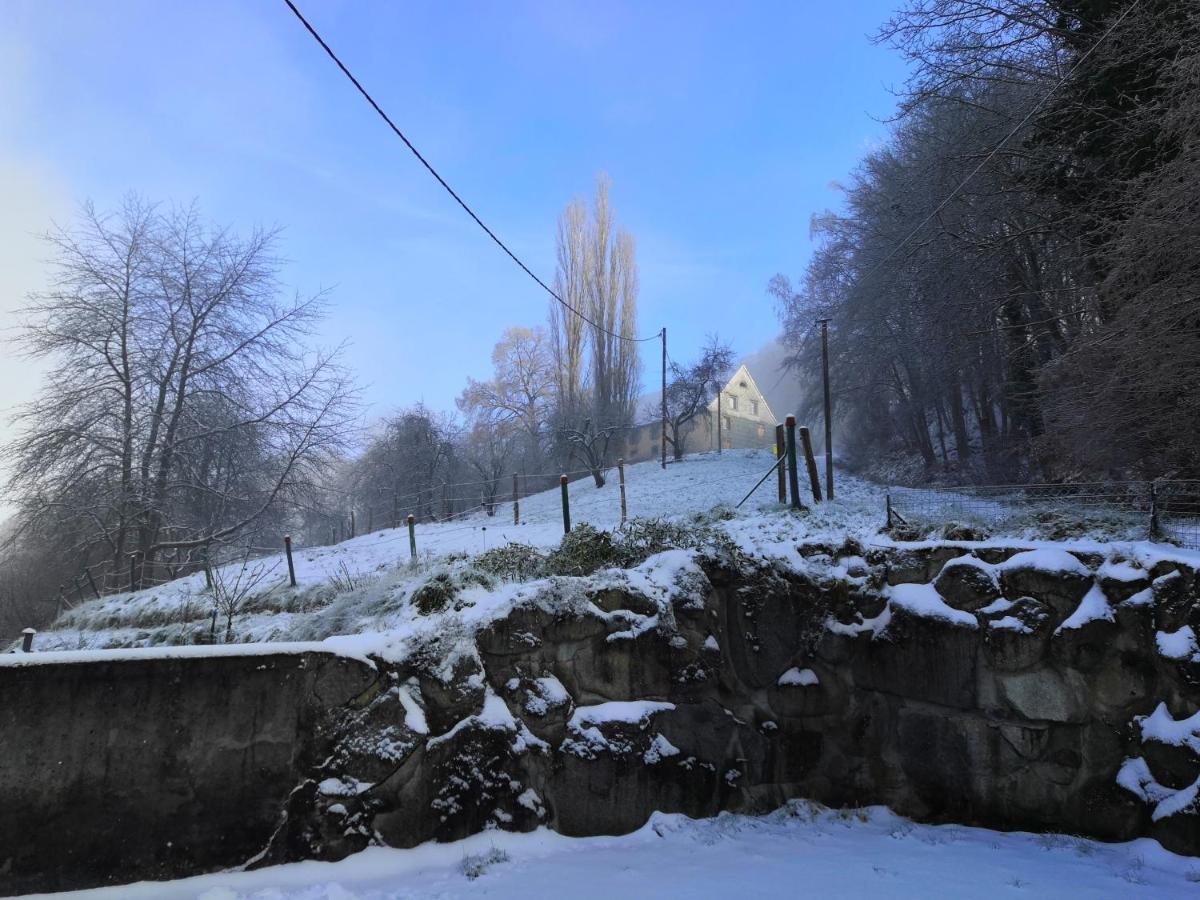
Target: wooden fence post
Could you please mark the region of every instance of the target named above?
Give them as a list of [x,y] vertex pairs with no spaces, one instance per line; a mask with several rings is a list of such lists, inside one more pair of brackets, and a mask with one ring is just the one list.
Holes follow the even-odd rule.
[[560,486],[563,518],[564,534],[570,533],[571,528],[569,506],[568,478],[565,473],[560,476]]
[[890,492],[885,495],[886,511],[886,528],[890,530],[893,526],[893,518],[891,498]]
[[625,480],[624,459],[619,457],[617,464],[618,466],[619,482],[620,504],[620,521],[622,526],[626,523],[627,519],[626,484]]
[[1150,487],[1150,510],[1149,537],[1152,541],[1156,539],[1159,533],[1159,521],[1157,491],[1156,483],[1151,482]]
[[785,423],[787,450],[787,465],[792,509],[801,509],[802,505],[799,495],[796,438],[796,420],[794,415],[787,415]]
[[26,653],[32,652],[32,646],[34,637],[37,633],[35,629],[31,628],[27,628],[22,631],[22,651]]
[[373,533],[373,506],[369,505],[367,510],[368,514],[367,529],[366,533]]
[[350,528],[349,537],[352,539],[356,537],[356,516],[354,508],[350,509]]
[[410,555],[410,562],[415,568],[417,555],[417,550],[415,532],[415,516],[410,513],[407,517],[407,524],[409,537]]
[[520,525],[519,500],[518,473],[513,473],[513,507],[514,525]]
[[[290,535],[285,535],[284,542],[286,556],[288,568],[290,585],[293,587],[297,587],[297,581],[295,573],[292,548],[292,539]],[[207,571],[207,560],[206,562],[206,573]]]
[[[777,468],[777,479],[778,503],[787,504],[787,494],[785,465],[781,463]],[[777,461],[782,461],[786,454],[785,430],[783,424],[777,424],[775,429],[776,437],[776,455]]]
[[90,587],[96,599],[100,599],[101,596],[95,581],[90,571],[90,568],[86,568],[85,571]]
[[822,495],[817,467],[812,447],[811,434],[807,426],[800,428],[801,441],[814,499],[817,503],[822,501]]

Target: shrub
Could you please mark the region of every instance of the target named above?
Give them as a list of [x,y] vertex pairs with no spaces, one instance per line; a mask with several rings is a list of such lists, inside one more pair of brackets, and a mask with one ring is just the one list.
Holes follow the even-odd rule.
[[636,564],[658,553],[677,548],[694,548],[701,533],[695,526],[690,526],[658,519],[634,519],[629,522],[625,531],[619,536],[620,548],[627,558],[628,564]]
[[510,543],[490,550],[475,558],[474,567],[491,575],[516,581],[523,581],[543,576],[547,570],[547,557],[533,546],[517,543]]
[[428,615],[445,610],[465,587],[474,586],[492,587],[492,581],[486,573],[468,568],[456,570],[443,570],[435,573],[416,589],[411,596],[411,601],[421,615]]
[[551,574],[576,576],[589,575],[603,568],[626,565],[623,557],[609,532],[601,531],[586,523],[580,523],[564,536],[559,547],[550,553],[547,559],[547,568]]
[[485,873],[490,866],[500,863],[508,862],[511,858],[506,851],[493,847],[487,853],[467,856],[462,860],[461,868],[464,875],[469,879],[473,880]]

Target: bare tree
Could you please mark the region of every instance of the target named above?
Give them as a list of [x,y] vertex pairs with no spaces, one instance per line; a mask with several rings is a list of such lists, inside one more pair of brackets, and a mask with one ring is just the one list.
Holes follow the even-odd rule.
[[549,339],[544,328],[507,328],[492,353],[494,376],[489,382],[470,379],[458,402],[459,409],[470,418],[482,416],[495,425],[512,424],[520,434],[524,443],[521,462],[526,466],[538,465],[541,461],[544,430],[549,417],[555,385],[555,373]]
[[251,562],[249,551],[243,551],[238,560],[211,568],[212,592],[215,614],[223,615],[225,622],[224,642],[228,643],[233,640],[233,618],[242,612],[248,599],[255,594],[263,583],[273,576],[280,564],[277,559],[273,562],[263,561]]
[[686,366],[671,362],[670,379],[667,386],[667,439],[671,446],[676,461],[684,457],[688,438],[694,430],[696,419],[707,410],[708,405],[722,386],[734,361],[733,349],[715,336],[710,336],[697,361]]
[[66,530],[68,523],[83,523],[73,548],[82,558],[104,562],[109,585],[137,587],[158,568],[172,574],[195,550],[223,541],[248,540],[323,479],[351,433],[355,394],[335,355],[312,350],[305,343],[323,309],[323,297],[280,299],[273,232],[255,232],[246,238],[205,226],[194,206],[163,211],[131,196],[117,214],[106,215],[87,204],[75,229],[57,229],[46,238],[56,255],[56,277],[49,291],[30,298],[19,343],[28,354],[52,363],[42,391],[17,417],[22,433],[3,450],[12,472],[9,489],[18,500],[25,528]]
[[639,285],[633,236],[615,226],[609,198],[610,181],[601,175],[590,212],[579,199],[570,203],[559,220],[556,284],[565,300],[587,316],[588,321],[552,302],[550,312],[556,390],[553,428],[564,456],[582,463],[590,472],[598,488],[605,483],[605,471],[610,465],[609,450],[614,440],[630,426],[639,385],[640,365],[635,337]]

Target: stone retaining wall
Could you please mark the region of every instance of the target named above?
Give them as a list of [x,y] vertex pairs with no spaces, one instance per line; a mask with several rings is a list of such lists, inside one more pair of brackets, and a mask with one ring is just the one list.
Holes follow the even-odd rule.
[[1074,833],[1113,841],[1151,835],[1176,852],[1200,854],[1200,715],[1200,654],[1182,646],[1200,625],[1198,574],[1180,561],[1150,566],[1059,550],[1029,553],[973,545],[882,550],[812,545],[798,549],[810,566],[784,571],[737,558],[699,559],[696,577],[669,602],[575,579],[573,603],[561,603],[565,579],[553,580],[465,643],[447,635],[376,671],[364,664],[321,655],[115,662],[0,669],[0,867],[5,887],[49,888],[176,875],[237,864],[345,856],[376,839],[398,847],[462,837],[487,827],[528,830],[543,824],[570,835],[625,832],[639,827],[653,809],[709,816],[722,810],[759,811],[800,796],[839,806],[883,803],[916,820]]

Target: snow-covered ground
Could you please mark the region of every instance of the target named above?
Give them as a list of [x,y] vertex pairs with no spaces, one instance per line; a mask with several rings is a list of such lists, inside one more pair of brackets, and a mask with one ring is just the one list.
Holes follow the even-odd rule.
[[[330,546],[299,549],[294,554],[299,590],[288,590],[286,561],[282,553],[253,561],[250,568],[262,576],[253,593],[268,599],[248,602],[233,624],[237,642],[320,639],[334,632],[306,629],[304,621],[352,584],[385,580],[394,593],[419,581],[449,555],[475,555],[512,542],[546,549],[558,545],[563,533],[560,491],[556,488],[520,500],[521,524],[513,525],[511,503],[502,504],[492,518],[482,513],[444,523],[417,524],[418,566],[411,566],[408,529],[384,529]],[[78,605],[36,639],[40,651],[148,646],[188,640],[187,635],[205,623],[213,605],[201,572],[137,593],[114,594]],[[773,455],[762,450],[698,454],[663,469],[654,461],[626,467],[626,493],[629,518],[682,518],[737,504],[776,462]],[[837,502],[818,505],[802,518],[788,516],[776,501],[775,475],[770,476],[726,526],[735,539],[757,545],[768,555],[775,544],[793,549],[796,535],[836,532],[870,535],[883,523],[884,489],[848,476],[839,479]],[[608,531],[620,527],[620,499],[616,470],[612,470],[605,486],[597,489],[589,478],[569,485],[572,525],[586,523]],[[238,564],[224,568],[230,580]]]
[[[1183,896],[1200,892],[1200,861],[1174,856],[1150,840],[1112,846],[1070,837],[1001,833],[963,827],[916,825],[879,808],[860,813],[834,812],[799,802],[765,817],[730,816],[699,822],[673,815],[656,815],[646,827],[627,837],[566,838],[544,830],[531,834],[487,832],[457,843],[404,850],[373,848],[337,864],[309,863],[85,892],[91,898],[317,899],[322,898],[603,896],[725,897],[730,896],[910,897]],[[694,548],[656,553],[634,568],[604,570],[586,579],[565,577],[524,580],[480,574],[469,558],[511,542],[551,549],[563,538],[558,489],[521,500],[522,523],[514,526],[507,503],[495,515],[418,526],[419,564],[410,564],[407,530],[383,530],[332,546],[297,551],[298,590],[288,587],[283,554],[254,562],[265,575],[234,620],[234,640],[260,651],[314,650],[399,660],[433,633],[471,643],[476,630],[539,592],[556,592],[561,603],[583,602],[580,583],[621,582],[665,610],[698,570]],[[866,548],[893,543],[882,533],[885,488],[841,474],[836,499],[795,515],[776,504],[773,475],[736,514],[730,510],[773,465],[768,453],[739,451],[697,456],[663,470],[651,462],[626,470],[630,517],[665,518],[730,542],[747,555],[796,572],[853,579],[862,549],[837,550],[850,537]],[[134,655],[228,653],[232,647],[188,646],[207,623],[213,600],[201,573],[156,588],[83,603],[36,639],[37,653],[0,655],[0,665],[26,665],[92,657],[44,651],[128,647]],[[997,537],[972,546],[1027,547],[1043,568],[1081,565],[1065,548],[1099,553],[1107,576],[1136,575],[1161,558],[1178,557],[1200,567],[1200,554],[1145,542],[1105,543],[1085,536],[1067,544]],[[614,531],[621,524],[615,472],[603,489],[582,480],[571,485],[572,520]],[[438,575],[461,579],[454,605],[422,612],[414,601],[415,589]],[[1200,657],[1200,642],[1187,626],[1172,634],[1158,634],[1160,652],[1172,658]],[[910,585],[891,590],[889,602],[945,614],[931,587]],[[801,684],[817,677],[811,670],[796,668],[783,675]],[[816,541],[830,552],[801,552],[799,545]],[[1155,792],[1130,772],[1131,789]],[[645,616],[638,627],[652,627],[657,617]]]
[[[521,499],[521,524],[513,524],[511,504],[501,504],[493,518],[480,513],[445,523],[422,523],[417,526],[418,561],[411,564],[407,528],[382,530],[331,546],[298,549],[294,555],[299,589],[289,589],[283,553],[251,562],[250,569],[261,577],[233,621],[234,642],[318,641],[337,635],[407,632],[415,615],[402,601],[452,557],[470,557],[514,542],[548,550],[562,539],[561,495],[557,488]],[[626,467],[629,518],[661,518],[691,524],[699,516],[751,556],[795,570],[811,569],[812,563],[796,552],[799,541],[824,541],[836,546],[851,537],[865,546],[893,543],[879,531],[885,520],[886,488],[839,472],[835,501],[812,505],[803,515],[793,515],[777,503],[774,473],[736,512],[732,509],[775,463],[771,452],[742,450],[697,454],[663,469],[654,461]],[[194,644],[199,634],[207,636],[213,603],[201,572],[157,587],[88,601],[71,610],[35,639],[38,651]],[[1200,566],[1200,553],[1140,541],[1112,543],[1088,534],[1068,543],[1040,541],[1026,534],[1018,538],[997,536],[974,545],[1071,548],[1137,560],[1147,569],[1156,559],[1171,555]],[[620,504],[616,470],[601,489],[586,478],[570,484],[571,521],[613,531],[620,526]],[[519,592],[511,581],[472,587],[475,620],[488,609],[498,609]],[[355,652],[371,652],[381,644],[378,639],[355,646]],[[234,580],[239,563],[224,567],[225,579]],[[679,574],[660,571],[648,574],[653,581]],[[215,629],[220,640],[225,630],[223,619]],[[720,506],[723,516],[711,515]]]
[[964,826],[920,826],[880,808],[832,811],[804,801],[797,801],[761,818],[727,814],[699,822],[680,815],[656,814],[640,831],[621,837],[566,838],[544,829],[525,834],[490,831],[450,844],[427,844],[407,851],[373,847],[337,863],[301,862],[254,871],[214,874],[165,883],[149,883],[54,895],[59,900],[361,900],[476,897],[521,900],[566,896],[574,898],[859,898],[1167,898],[1196,896],[1200,889],[1200,861],[1171,854],[1149,839],[1111,845],[1065,836],[996,832]]

